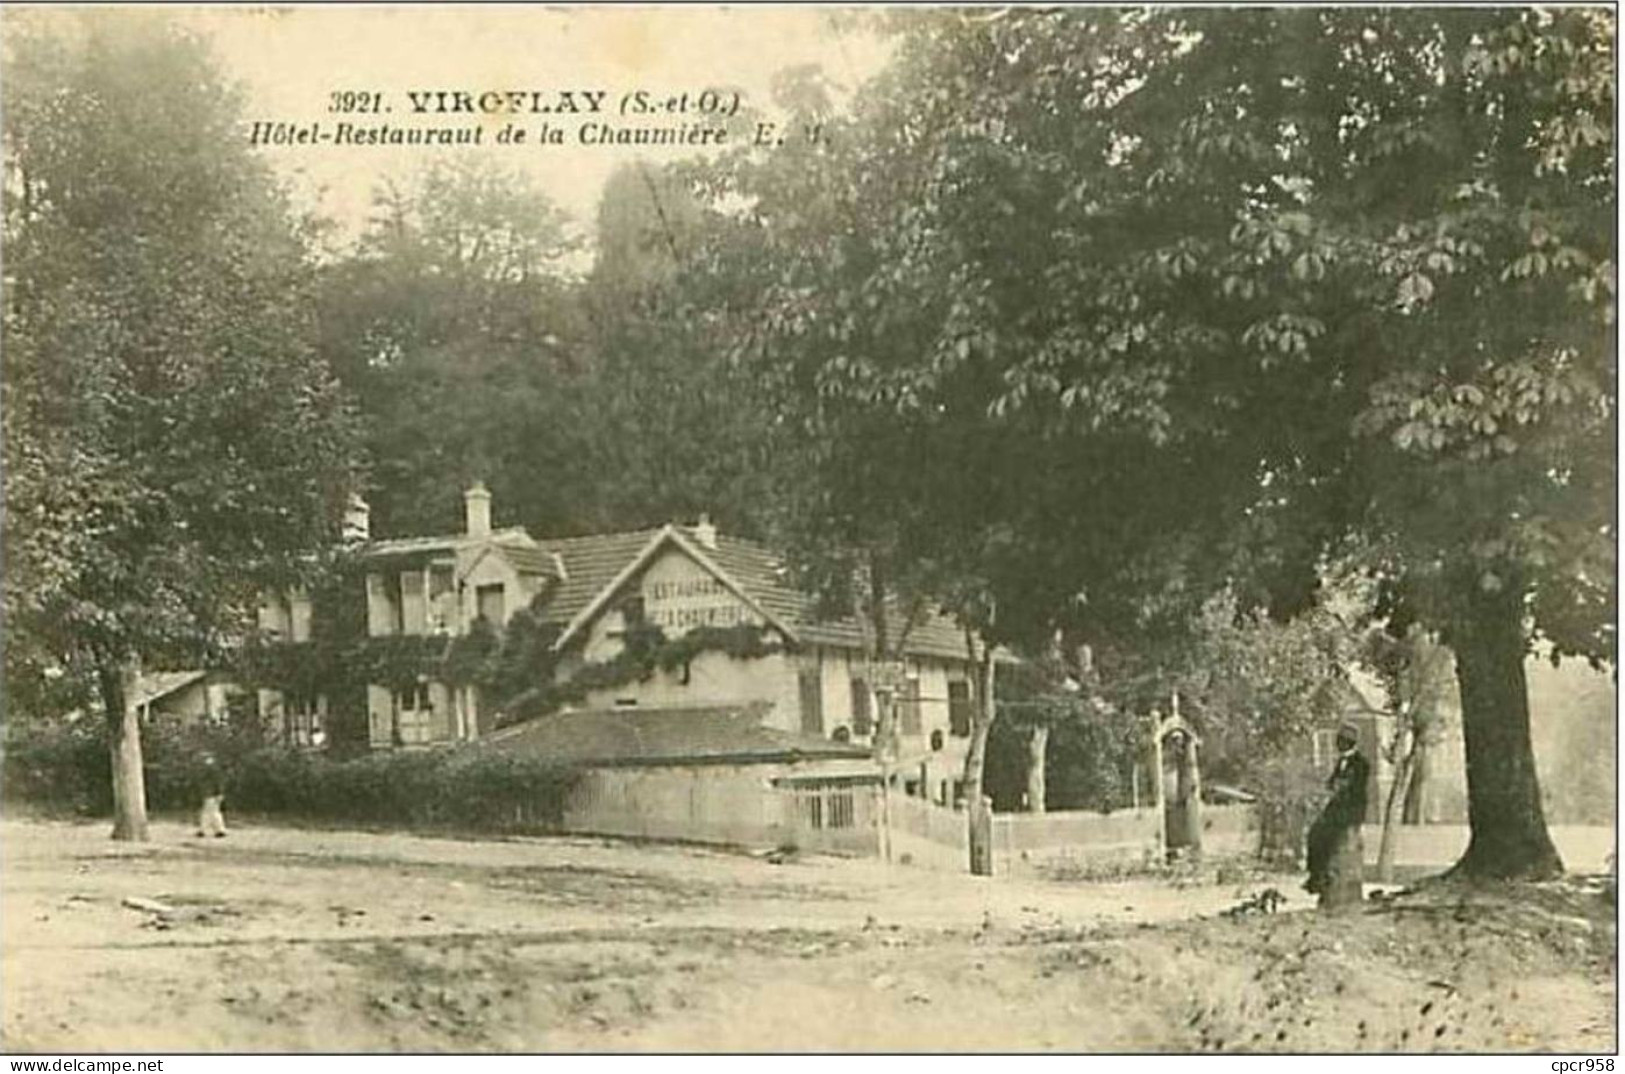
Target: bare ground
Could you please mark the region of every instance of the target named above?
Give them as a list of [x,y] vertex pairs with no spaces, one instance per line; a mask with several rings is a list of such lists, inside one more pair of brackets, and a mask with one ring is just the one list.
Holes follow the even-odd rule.
[[[1319,916],[1283,880],[1090,883],[990,880],[818,857],[780,865],[720,851],[575,839],[479,841],[258,826],[203,843],[179,824],[156,823],[148,845],[110,843],[104,824],[1,820],[0,1043],[7,1051],[520,1051],[629,1050],[1505,1051],[1613,1052],[1615,1045],[1615,926],[1612,888],[1595,879],[1470,891],[1438,885],[1340,919]],[[1270,883],[1295,896],[1280,913],[1227,917],[1222,911]],[[125,905],[128,897],[160,903],[168,912]]]

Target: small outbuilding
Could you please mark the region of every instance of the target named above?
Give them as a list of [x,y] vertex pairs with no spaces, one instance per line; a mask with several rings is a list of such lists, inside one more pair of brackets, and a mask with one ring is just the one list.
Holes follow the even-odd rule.
[[767,724],[769,705],[612,708],[560,712],[501,729],[484,738],[479,747],[568,764],[583,770],[565,803],[564,829],[584,833],[773,848],[787,846],[855,854],[876,854],[879,839],[874,799],[881,776],[868,747],[784,730]]

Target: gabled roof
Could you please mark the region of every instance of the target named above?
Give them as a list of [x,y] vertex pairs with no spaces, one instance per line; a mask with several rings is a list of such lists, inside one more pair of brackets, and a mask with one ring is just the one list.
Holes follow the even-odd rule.
[[[797,640],[795,627],[783,617],[768,610],[749,592],[708,556],[710,549],[700,547],[694,539],[685,536],[674,526],[668,525],[657,530],[630,561],[622,565],[613,577],[581,608],[569,620],[567,626],[555,643],[555,648],[562,648],[601,612],[612,598],[668,545],[674,545],[730,589],[741,601],[793,641]],[[549,616],[554,621],[559,617]]]
[[531,547],[504,545],[496,545],[496,551],[506,559],[522,574],[562,575],[563,571],[562,566],[557,555],[540,547]]
[[[870,641],[867,627],[851,617],[833,618],[818,616],[815,599],[795,586],[781,556],[762,544],[746,539],[718,534],[716,549],[710,553],[715,563],[739,581],[746,590],[756,594],[761,603],[776,614],[795,624],[802,642],[866,650]],[[903,647],[909,654],[938,656],[959,661],[967,658],[963,632],[950,617],[929,611],[911,628]],[[901,626],[901,609],[890,608],[894,631]]]
[[562,577],[564,573],[563,563],[557,555],[533,544],[496,543],[489,543],[462,568],[460,576],[466,578],[488,555],[496,555],[506,560],[520,575],[542,575],[552,577]]
[[658,528],[645,530],[549,540],[546,545],[563,561],[565,576],[549,599],[542,613],[546,621],[567,624],[603,592],[659,532]]
[[[781,556],[760,542],[718,533],[713,546],[702,543],[693,528],[674,525],[628,532],[552,540],[545,542],[564,562],[566,576],[542,609],[546,620],[566,626],[558,642],[561,646],[602,611],[619,589],[668,544],[675,545],[735,590],[742,600],[796,641],[855,649],[866,649],[869,637],[862,624],[851,618],[831,619],[817,615],[814,598],[795,587]],[[939,614],[928,614],[910,630],[904,649],[910,654],[963,660],[966,654],[963,634],[953,620]]]
[[206,678],[208,673],[202,670],[191,671],[157,672],[145,673],[140,676],[135,688],[133,702],[137,706],[145,705],[162,699]]
[[867,747],[792,733],[762,725],[770,705],[756,704],[745,706],[598,709],[556,713],[502,729],[481,740],[481,747],[535,758],[596,767],[621,766],[788,762],[821,759],[867,759],[871,754]]

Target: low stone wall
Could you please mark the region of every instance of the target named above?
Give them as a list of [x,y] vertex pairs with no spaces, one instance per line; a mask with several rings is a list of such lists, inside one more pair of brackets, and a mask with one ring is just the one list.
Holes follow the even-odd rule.
[[[563,826],[569,831],[650,839],[724,843],[756,848],[793,847],[809,851],[878,857],[888,843],[891,862],[963,874],[969,867],[967,813],[894,792],[883,804],[877,787],[836,781],[776,786],[789,768],[775,765],[705,765],[680,767],[605,768],[586,771],[566,803]],[[1088,877],[1157,866],[1161,860],[1163,814],[1157,807],[1100,812],[1079,811],[995,815],[991,824],[995,875]],[[1257,851],[1256,811],[1247,805],[1205,806],[1202,813],[1204,858],[1244,857]]]
[[1203,852],[1205,858],[1238,858],[1255,856],[1259,850],[1260,833],[1256,806],[1248,804],[1233,804],[1223,805],[1203,804],[1202,812]]
[[883,808],[889,821],[890,852],[892,862],[942,871],[967,873],[969,867],[968,836],[968,818],[966,813],[939,806],[926,800],[892,793]]
[[1071,811],[1040,814],[998,814],[994,819],[994,866],[996,875],[1085,875],[1098,870],[1115,870],[1156,864],[1160,851],[1161,811],[1152,807],[1105,812]]

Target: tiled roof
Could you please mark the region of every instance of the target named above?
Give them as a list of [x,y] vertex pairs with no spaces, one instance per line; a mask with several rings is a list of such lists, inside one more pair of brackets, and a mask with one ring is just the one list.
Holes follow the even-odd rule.
[[805,736],[764,726],[762,720],[770,706],[760,704],[740,707],[602,709],[555,713],[498,731],[481,741],[482,747],[526,756],[583,765],[618,766],[767,762],[818,759],[864,759],[871,753],[866,747]]
[[[850,617],[835,619],[818,616],[815,599],[794,586],[780,556],[761,543],[718,533],[715,549],[704,549],[717,565],[731,576],[768,611],[793,624],[803,642],[862,649],[868,647],[868,633],[862,624]],[[932,655],[961,661],[966,655],[963,633],[952,619],[937,613],[928,613],[910,631],[903,648],[912,655]],[[901,613],[893,609],[892,623],[900,625]]]
[[[717,533],[714,546],[703,544],[692,527],[673,527],[771,616],[788,625],[802,642],[858,649],[867,647],[867,633],[856,620],[819,618],[813,598],[794,586],[781,557],[765,544],[734,536]],[[601,594],[662,532],[661,528],[643,530],[546,541],[547,546],[558,553],[565,563],[566,576],[543,610],[548,621],[569,624]],[[962,660],[966,656],[963,636],[954,621],[939,614],[929,614],[910,631],[904,647],[908,653]]]
[[497,542],[505,550],[518,546],[533,546],[534,542],[522,527],[509,527],[492,531],[489,538],[472,538],[463,533],[429,536],[385,539],[370,541],[363,546],[362,553],[367,558],[452,552],[460,548],[490,540]]
[[[563,578],[549,595],[542,613],[547,621],[563,626],[573,622],[666,528],[660,527],[616,533],[549,539],[538,545],[521,527],[493,531],[491,537],[501,553],[522,572],[557,575],[562,564]],[[855,618],[831,619],[817,616],[814,599],[794,586],[779,554],[759,542],[718,533],[713,547],[700,541],[694,527],[674,527],[765,612],[790,628],[802,642],[856,649],[867,648],[867,632]],[[912,628],[904,646],[909,655],[927,655],[956,660],[965,659],[964,635],[950,618],[931,613]],[[477,541],[461,533],[441,536],[391,539],[370,542],[363,553],[369,557],[404,556],[450,553]]]
[[569,623],[596,598],[638,555],[661,532],[657,529],[549,540],[545,544],[564,562],[565,576],[548,601],[543,613],[548,622]]
[[169,672],[152,672],[142,674],[137,682],[133,704],[140,706],[159,700],[205,678],[208,672],[200,670]]
[[520,572],[526,574],[543,574],[552,576],[558,573],[559,567],[553,553],[539,547],[519,546],[504,544],[498,544],[498,551],[505,558]]

